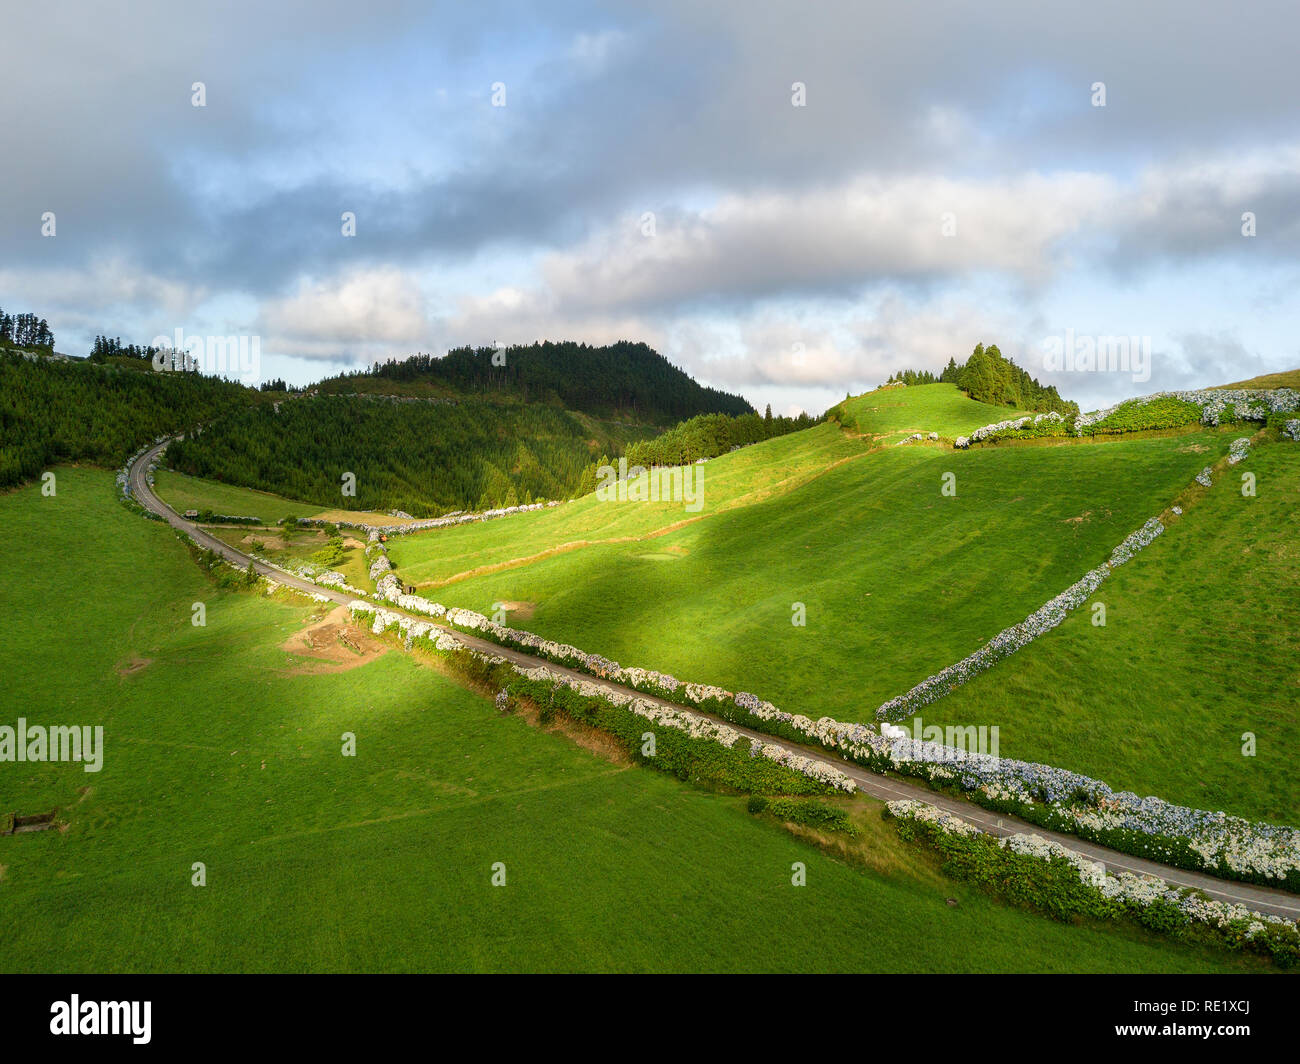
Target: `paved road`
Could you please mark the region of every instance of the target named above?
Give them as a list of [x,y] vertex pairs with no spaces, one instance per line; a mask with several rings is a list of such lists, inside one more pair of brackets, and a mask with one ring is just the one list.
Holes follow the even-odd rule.
[[[862,791],[881,800],[915,799],[945,810],[997,837],[1029,832],[1054,841],[1103,864],[1111,872],[1122,871],[1159,876],[1170,884],[1199,888],[1215,899],[1294,920],[1300,919],[1300,897],[1279,890],[1228,881],[1130,856],[1071,836],[1055,833],[1012,817],[996,814],[972,803],[943,795],[905,780],[875,773],[816,748],[807,747],[725,722],[741,734],[774,743],[834,767],[850,776]],[[256,570],[279,583],[347,605],[357,596],[315,585],[273,566],[253,559],[181,517],[157,497],[147,482],[147,466],[166,446],[165,442],[142,455],[129,471],[130,492],[141,505],[166,519],[170,524],[243,569],[252,561]],[[544,666],[553,672],[592,683],[609,690],[620,690],[680,712],[680,705],[571,670],[435,622],[385,604],[387,610],[442,628],[466,645],[528,667]]]

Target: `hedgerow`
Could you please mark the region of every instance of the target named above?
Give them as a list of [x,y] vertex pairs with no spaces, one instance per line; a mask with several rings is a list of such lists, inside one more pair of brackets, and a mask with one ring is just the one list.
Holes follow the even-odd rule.
[[1102,866],[1077,853],[1033,835],[1018,835],[999,840],[972,827],[958,818],[918,802],[890,802],[882,815],[895,823],[902,839],[931,847],[941,856],[943,872],[1017,904],[1038,910],[1065,922],[1081,917],[1104,919],[1132,919],[1153,932],[1191,938],[1205,938],[1234,950],[1245,949],[1268,956],[1282,967],[1293,967],[1300,959],[1300,931],[1294,922],[1253,912],[1244,907],[1215,901],[1200,890],[1173,887],[1154,876],[1109,875]]

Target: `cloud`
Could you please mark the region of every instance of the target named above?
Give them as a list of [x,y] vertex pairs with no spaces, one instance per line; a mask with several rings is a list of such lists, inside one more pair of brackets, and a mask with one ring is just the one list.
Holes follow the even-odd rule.
[[263,303],[258,327],[268,348],[288,354],[334,360],[402,348],[408,353],[427,338],[431,329],[422,291],[412,276],[394,267],[354,271],[325,280],[303,280],[291,295]]

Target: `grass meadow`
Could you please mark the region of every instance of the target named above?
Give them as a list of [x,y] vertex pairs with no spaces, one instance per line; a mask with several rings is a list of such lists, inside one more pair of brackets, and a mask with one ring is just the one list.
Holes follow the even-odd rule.
[[971,400],[952,383],[936,383],[927,385],[882,388],[844,400],[829,412],[845,427],[857,433],[889,439],[918,432],[927,433],[932,431],[949,440],[969,433],[982,426],[1021,416],[1026,412]]
[[[1075,445],[952,450],[912,445],[871,451],[742,506],[744,477],[761,479],[786,464],[784,455],[760,472],[766,443],[717,459],[708,469],[732,474],[719,506],[706,487],[703,518],[677,527],[649,504],[576,502],[563,532],[532,546],[558,545],[582,517],[581,545],[529,555],[511,519],[489,526],[396,539],[390,551],[405,580],[436,573],[425,593],[440,601],[490,613],[498,601],[520,609],[508,623],[632,664],[758,694],[791,711],[866,721],[880,703],[968,654],[1103,561],[1121,538],[1177,499],[1189,504],[1167,533],[1102,587],[1110,623],[1099,629],[1079,610],[1066,625],[923,713],[926,723],[998,724],[1003,755],[1038,760],[1088,773],[1126,790],[1281,822],[1300,820],[1300,787],[1289,765],[1300,738],[1296,713],[1300,648],[1285,613],[1293,608],[1300,455],[1281,443],[1265,446],[1208,492],[1192,485],[1197,471],[1224,456],[1237,428]],[[775,441],[795,453],[804,437],[817,452],[829,448],[822,427]],[[1238,472],[1250,468],[1260,477],[1258,498],[1241,497]],[[1250,730],[1260,738],[1255,758],[1242,757],[1242,735]],[[629,539],[635,520],[628,509],[660,527]],[[940,477],[955,472],[957,496],[940,496]],[[619,535],[602,536],[595,523],[602,511]],[[805,605],[806,626],[793,625],[795,602]],[[726,466],[744,456],[745,473]],[[482,564],[512,554],[513,564]]]
[[[1125,440],[1087,447],[980,449],[965,453],[925,446],[891,447],[839,465],[810,481],[747,506],[717,509],[706,488],[705,518],[656,535],[627,539],[590,533],[590,545],[545,554],[533,560],[436,583],[425,593],[446,603],[490,612],[496,601],[527,604],[520,626],[620,661],[758,694],[793,712],[869,720],[877,705],[972,651],[1102,562],[1117,543],[1186,487],[1203,464],[1227,451],[1228,438],[1206,433],[1176,438]],[[389,551],[405,580],[504,551],[492,539],[516,535],[512,518],[472,529],[485,547],[477,556],[458,535],[450,564],[433,559],[443,533],[396,538]],[[628,527],[626,512],[650,505],[583,500],[586,515],[607,511],[611,527]],[[940,495],[945,472],[955,473],[956,497]],[[806,625],[795,625],[795,603],[804,606]]]
[[[946,724],[999,723],[1003,753],[1065,766],[1105,779],[1114,786],[1202,807],[1291,824],[1300,822],[1300,781],[1294,767],[1300,745],[1300,636],[1297,632],[1295,582],[1300,560],[1300,446],[1282,441],[1254,448],[1248,460],[1223,472],[1209,489],[1198,488],[1183,515],[1172,519],[1166,533],[1103,584],[1089,604],[1070,616],[1059,628],[927,710],[927,723]],[[1242,496],[1241,472],[1256,474],[1256,497]],[[1093,625],[1093,602],[1106,606],[1105,626]],[[1255,736],[1255,756],[1243,756],[1245,733]]]
[[[282,648],[313,616],[314,605],[215,591],[168,528],[133,516],[115,501],[112,474],[63,467],[53,499],[32,485],[0,497],[3,563],[5,722],[103,724],[106,734],[103,771],[87,775],[78,764],[0,764],[0,808],[23,813],[57,810],[63,829],[0,838],[0,968],[9,972],[541,970],[1176,971],[1257,970],[1252,961],[1153,938],[1135,929],[1066,925],[1011,909],[941,876],[931,862],[880,831],[876,870],[857,868],[745,812],[742,798],[709,793],[599,755],[556,733],[535,728],[395,650],[338,671]],[[794,861],[806,863],[808,886],[789,885]],[[356,734],[357,757],[339,755],[343,732]],[[193,862],[205,863],[207,886],[191,886]],[[191,625],[193,603],[206,604],[206,628]],[[495,862],[506,865],[506,886],[489,885]]]

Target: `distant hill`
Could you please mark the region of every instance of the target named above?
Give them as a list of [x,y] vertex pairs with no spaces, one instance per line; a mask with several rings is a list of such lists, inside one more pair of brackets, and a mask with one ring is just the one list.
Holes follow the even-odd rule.
[[953,357],[938,376],[929,371],[906,370],[892,375],[886,383],[910,386],[924,386],[942,382],[954,384],[973,400],[994,406],[1013,407],[1036,412],[1056,412],[1066,417],[1079,415],[1077,403],[1062,399],[1055,387],[1043,385],[1012,360],[1003,356],[996,345],[985,347],[982,343],[976,345],[969,360],[959,364]]
[[1287,388],[1300,389],[1300,369],[1258,376],[1244,381],[1223,385],[1211,386],[1215,389],[1244,388],[1263,389]]
[[[584,469],[600,455],[617,454],[630,441],[654,432],[650,427],[605,421],[557,406],[511,398],[416,399],[377,395],[309,395],[272,404],[251,405],[213,422],[200,433],[172,445],[166,457],[171,468],[190,475],[301,500],[319,507],[381,511],[400,509],[422,518],[448,512],[571,497],[575,493]],[[356,494],[341,494],[345,478],[353,480]]]
[[441,357],[425,354],[375,364],[371,369],[324,380],[315,388],[322,393],[382,393],[425,397],[506,396],[533,402],[543,402],[602,417],[619,417],[643,423],[665,425],[710,412],[736,416],[754,412],[750,404],[740,396],[705,387],[646,344],[622,341],[602,347],[570,342],[544,342],[498,349],[489,347],[453,349]]

